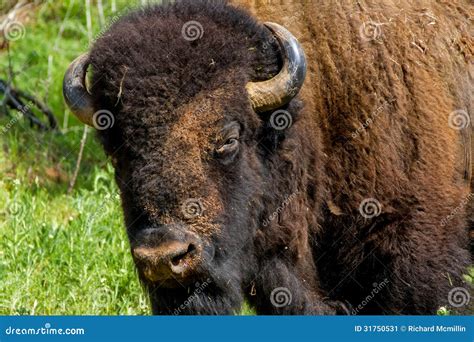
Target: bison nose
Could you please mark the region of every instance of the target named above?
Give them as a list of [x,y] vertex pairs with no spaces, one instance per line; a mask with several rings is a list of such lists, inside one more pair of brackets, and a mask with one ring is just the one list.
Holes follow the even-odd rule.
[[139,268],[142,269],[144,276],[149,280],[154,282],[166,280],[172,278],[178,279],[183,278],[193,270],[197,265],[197,261],[201,248],[197,241],[188,242],[170,241],[162,244],[156,247],[140,246],[133,248],[133,255],[137,262]]

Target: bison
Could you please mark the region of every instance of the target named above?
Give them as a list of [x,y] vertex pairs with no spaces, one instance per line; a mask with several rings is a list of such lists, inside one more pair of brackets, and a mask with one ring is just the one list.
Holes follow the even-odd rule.
[[[467,202],[470,198],[470,116],[472,112],[473,44],[468,32],[470,4],[458,2],[365,1],[343,2],[323,1],[208,1],[200,0],[145,7],[122,16],[94,44],[89,52],[77,58],[66,72],[63,87],[66,103],[81,121],[96,128],[100,140],[115,169],[131,250],[140,279],[149,293],[153,314],[233,314],[247,301],[260,314],[434,314],[439,306],[448,304],[453,289],[462,289],[462,274],[469,262]],[[88,67],[92,76],[86,83]]]

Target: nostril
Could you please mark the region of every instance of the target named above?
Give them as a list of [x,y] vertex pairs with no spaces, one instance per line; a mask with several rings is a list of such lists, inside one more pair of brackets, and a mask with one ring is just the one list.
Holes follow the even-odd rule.
[[188,253],[184,253],[180,254],[176,256],[171,259],[171,262],[173,266],[178,266],[181,261],[185,256]]
[[195,253],[196,249],[196,246],[193,244],[189,244],[189,245],[186,251],[184,251],[174,256],[171,260],[172,265],[177,267],[186,256],[191,256]]
[[188,247],[187,253],[190,254],[194,253],[195,249],[196,251],[196,246],[194,244],[190,244]]

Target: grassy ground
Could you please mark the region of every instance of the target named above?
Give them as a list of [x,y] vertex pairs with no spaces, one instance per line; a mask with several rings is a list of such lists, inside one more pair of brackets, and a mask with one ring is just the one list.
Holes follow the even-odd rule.
[[[91,10],[91,31],[87,27],[85,0],[56,1],[49,0],[35,12],[33,19],[26,23],[23,36],[9,45],[16,86],[47,102],[59,120],[62,133],[45,133],[34,130],[22,119],[0,117],[0,314],[150,314],[147,300],[138,282],[130,255],[111,167],[91,133],[87,140],[81,169],[74,191],[68,196],[67,187],[74,169],[83,128],[67,111],[63,102],[61,88],[63,74],[70,61],[88,48],[90,39],[97,36],[103,29],[95,1]],[[104,1],[104,16],[108,22],[124,8],[127,1],[116,1],[116,12],[112,11],[112,1]],[[0,78],[7,78],[8,61],[6,49],[0,52]],[[251,309],[244,307],[242,314],[252,314]]]
[[[10,43],[10,51],[16,86],[46,101],[59,119],[62,133],[44,133],[31,129],[23,119],[0,118],[1,136],[0,167],[0,314],[149,314],[147,300],[137,280],[130,255],[112,170],[91,132],[88,137],[81,169],[73,194],[67,195],[67,189],[74,168],[84,127],[70,115],[63,103],[61,87],[63,74],[70,61],[89,47],[89,36],[86,20],[84,1],[51,1],[38,8],[32,20],[26,23],[23,37]],[[97,7],[94,2],[91,9],[92,37],[98,34],[101,28]],[[7,78],[8,54],[4,49],[0,54],[0,78]],[[104,3],[105,17],[109,20],[114,16],[110,2]],[[117,2],[117,12],[123,8],[125,1]]]

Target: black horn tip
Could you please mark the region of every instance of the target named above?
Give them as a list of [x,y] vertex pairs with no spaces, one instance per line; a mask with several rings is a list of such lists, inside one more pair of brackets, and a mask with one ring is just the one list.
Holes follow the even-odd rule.
[[90,125],[92,124],[93,109],[92,98],[87,90],[86,83],[86,75],[89,62],[89,55],[86,53],[76,58],[69,66],[65,74],[63,82],[63,95],[66,103],[73,113],[84,123]]

